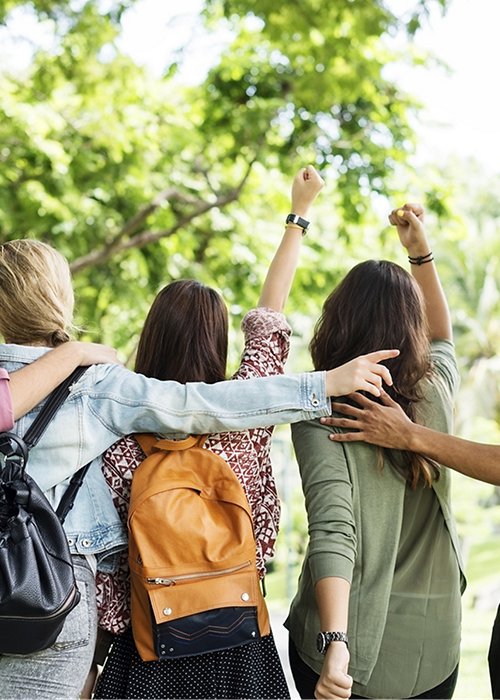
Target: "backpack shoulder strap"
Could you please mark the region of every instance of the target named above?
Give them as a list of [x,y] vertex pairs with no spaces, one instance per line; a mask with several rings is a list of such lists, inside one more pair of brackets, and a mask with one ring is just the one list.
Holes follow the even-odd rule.
[[157,435],[150,433],[133,434],[133,436],[147,457],[152,453],[154,445],[158,442]]
[[180,440],[167,439],[165,438],[158,441],[156,447],[159,449],[166,451],[181,451],[186,450],[192,447],[202,447],[206,439],[206,435],[196,436],[198,435],[192,435]]
[[134,437],[140,446],[144,453],[148,456],[155,450],[174,451],[180,451],[188,449],[195,446],[202,447],[207,436],[203,435],[194,436],[192,435],[180,440],[166,439],[167,438],[158,439],[154,434],[134,434]]

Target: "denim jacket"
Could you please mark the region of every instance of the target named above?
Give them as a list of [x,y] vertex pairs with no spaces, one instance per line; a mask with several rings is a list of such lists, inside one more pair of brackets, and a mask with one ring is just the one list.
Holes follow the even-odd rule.
[[[105,450],[124,435],[136,432],[153,432],[165,435],[177,433],[208,433],[301,421],[330,414],[330,407],[325,394],[325,372],[318,372],[251,379],[240,382],[228,381],[210,385],[201,383],[181,384],[148,378],[130,371],[119,365],[94,365],[72,386],[70,394],[29,456],[28,471],[37,482],[53,506],[57,505],[73,473],[85,464],[92,462],[74,505],[64,524],[71,551],[78,554],[96,554],[102,570],[112,569],[113,563],[104,559],[126,546],[126,534],[113,505],[111,495],[102,475],[100,457]],[[30,363],[45,353],[49,348],[0,344],[0,365],[10,372]],[[22,436],[40,409],[42,403],[15,424],[15,431]]]

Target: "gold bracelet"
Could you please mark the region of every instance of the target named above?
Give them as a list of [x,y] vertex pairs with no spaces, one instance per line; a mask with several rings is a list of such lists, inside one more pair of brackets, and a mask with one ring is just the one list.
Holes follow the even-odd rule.
[[306,233],[306,229],[305,229],[302,227],[295,224],[285,224],[285,229],[290,228],[296,229],[302,231],[302,232],[303,237]]

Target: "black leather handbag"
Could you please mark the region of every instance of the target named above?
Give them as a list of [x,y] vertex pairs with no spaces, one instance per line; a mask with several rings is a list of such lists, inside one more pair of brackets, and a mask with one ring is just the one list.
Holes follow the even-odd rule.
[[30,654],[47,648],[55,642],[70,611],[78,604],[80,596],[75,580],[72,561],[62,524],[74,501],[89,465],[82,467],[73,477],[55,512],[36,483],[26,472],[29,451],[38,441],[53,416],[68,395],[70,387],[86,369],[78,368],[48,398],[43,408],[22,439],[14,433],[0,433],[0,454],[3,464],[0,474],[0,654]]

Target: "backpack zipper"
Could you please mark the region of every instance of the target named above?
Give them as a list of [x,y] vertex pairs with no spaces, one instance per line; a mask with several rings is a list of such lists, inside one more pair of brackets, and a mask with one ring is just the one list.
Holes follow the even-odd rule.
[[202,572],[180,575],[170,578],[163,578],[159,577],[155,578],[146,578],[147,583],[159,585],[171,586],[175,585],[179,582],[195,579],[209,578],[232,573],[247,567],[251,564],[251,560],[241,564],[228,568],[210,572]]

